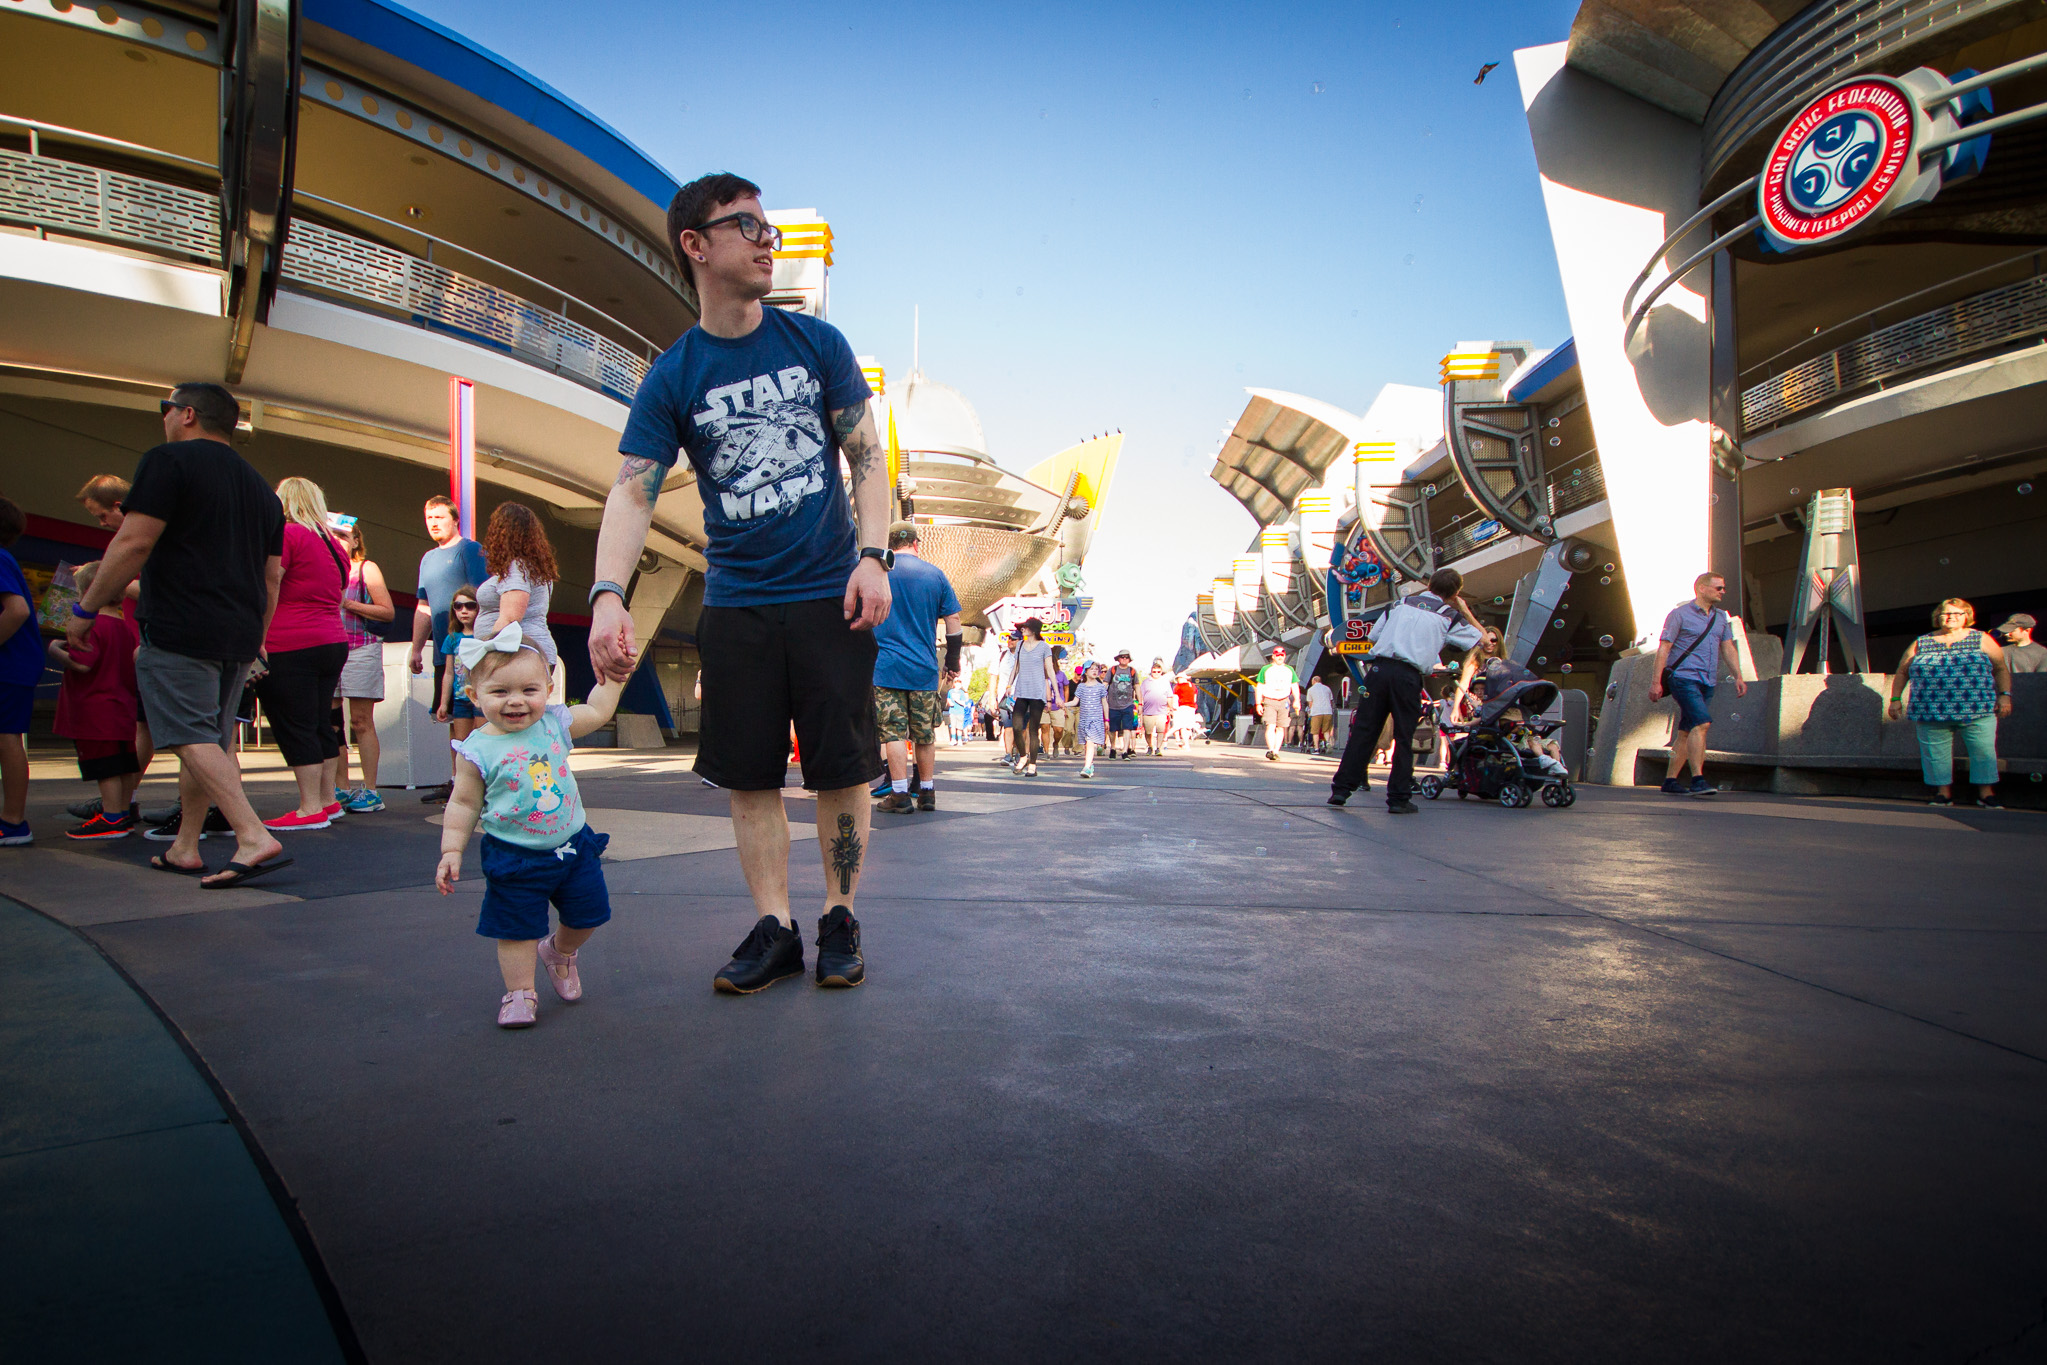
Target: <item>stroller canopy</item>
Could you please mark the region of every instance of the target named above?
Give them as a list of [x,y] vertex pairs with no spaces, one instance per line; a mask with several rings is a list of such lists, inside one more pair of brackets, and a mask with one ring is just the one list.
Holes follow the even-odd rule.
[[1538,678],[1516,684],[1504,690],[1499,696],[1489,698],[1472,723],[1481,725],[1495,723],[1505,710],[1518,708],[1529,718],[1537,716],[1555,704],[1559,695],[1558,685],[1550,681]]

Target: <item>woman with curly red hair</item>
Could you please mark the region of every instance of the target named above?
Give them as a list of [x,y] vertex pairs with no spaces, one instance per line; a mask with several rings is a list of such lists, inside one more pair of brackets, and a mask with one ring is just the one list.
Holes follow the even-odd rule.
[[477,589],[479,612],[475,627],[476,638],[487,641],[512,622],[520,623],[523,640],[540,651],[552,672],[559,655],[546,625],[552,587],[559,577],[555,555],[537,515],[524,504],[509,502],[501,504],[491,514],[482,542],[489,576]]

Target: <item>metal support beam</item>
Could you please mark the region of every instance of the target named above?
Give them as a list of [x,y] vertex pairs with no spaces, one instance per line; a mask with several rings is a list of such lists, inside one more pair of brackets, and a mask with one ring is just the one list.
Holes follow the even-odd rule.
[[231,384],[241,382],[257,325],[266,321],[279,279],[290,218],[300,81],[300,0],[233,0],[221,10],[220,35],[223,63],[220,80],[221,258],[228,272],[230,337],[223,377]]
[[1532,405],[1517,405],[1507,401],[1507,379],[1527,353],[1518,347],[1501,347],[1489,375],[1445,378],[1445,435],[1452,461],[1473,501],[1512,532],[1547,541],[1553,539],[1537,415]]

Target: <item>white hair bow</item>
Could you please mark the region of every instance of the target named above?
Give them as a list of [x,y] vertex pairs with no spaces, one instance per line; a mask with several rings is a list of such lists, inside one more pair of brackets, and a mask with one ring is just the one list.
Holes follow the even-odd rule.
[[462,639],[457,646],[457,655],[465,670],[475,668],[489,652],[516,653],[522,646],[523,634],[520,623],[515,621],[507,624],[493,637],[487,640],[472,636]]

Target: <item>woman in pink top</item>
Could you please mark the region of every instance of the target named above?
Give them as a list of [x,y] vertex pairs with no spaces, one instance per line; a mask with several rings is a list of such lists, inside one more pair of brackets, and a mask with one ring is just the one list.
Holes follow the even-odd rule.
[[278,600],[266,640],[250,676],[285,761],[292,769],[299,787],[298,809],[264,823],[276,831],[324,828],[343,814],[341,804],[334,800],[340,744],[332,722],[333,697],[349,652],[340,613],[348,578],[348,552],[330,529],[323,491],[310,480],[294,477],[283,480],[276,489],[286,515]]

